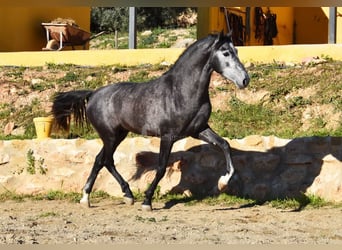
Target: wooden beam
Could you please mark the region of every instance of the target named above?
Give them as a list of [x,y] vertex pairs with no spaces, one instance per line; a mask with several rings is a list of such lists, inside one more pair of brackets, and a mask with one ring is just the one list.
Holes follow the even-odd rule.
[[0,0],[0,6],[10,6],[17,7],[21,6],[36,7],[41,6],[51,7],[72,6],[86,6],[109,7],[128,7],[132,6],[137,7],[204,7],[237,6],[243,7],[250,6],[255,6],[286,7],[290,6],[295,7],[317,7],[326,6],[324,7],[342,6],[342,0],[266,0],[190,0],[174,0],[170,1],[156,0],[54,0],[29,0]]

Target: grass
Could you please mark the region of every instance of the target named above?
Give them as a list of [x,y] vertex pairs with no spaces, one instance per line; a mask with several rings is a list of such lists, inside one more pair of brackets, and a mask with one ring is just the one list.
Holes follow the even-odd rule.
[[[289,113],[282,114],[268,107],[261,104],[247,104],[233,97],[229,103],[229,111],[221,110],[212,113],[210,120],[211,125],[221,136],[233,138],[241,138],[253,134],[271,135],[276,134],[281,137],[287,137],[289,127],[282,126],[282,123],[286,124],[290,122],[291,118]],[[280,131],[278,130],[283,127],[285,131]],[[297,130],[295,126],[292,130]]]
[[330,206],[338,207],[342,207],[342,203],[337,203],[329,202],[318,196],[312,195],[313,194],[304,195],[304,193],[301,197],[295,198],[277,199],[267,202],[270,206],[279,209],[291,209],[297,211],[301,210],[301,209],[306,207],[311,208],[318,208]]
[[[146,35],[142,34],[145,32],[137,32],[137,48],[141,49],[146,48],[170,48],[177,39],[179,35],[173,30],[161,28],[152,29],[150,34]],[[111,33],[102,35],[95,39],[90,42],[90,49],[115,49],[115,38],[114,33]],[[118,40],[117,49],[128,49],[128,32],[118,32]],[[196,26],[193,26],[188,29],[188,35],[184,38],[191,38],[196,39],[197,36],[196,31]]]
[[[183,203],[188,206],[205,205],[209,206],[236,207],[248,207],[258,205],[262,205],[255,200],[234,196],[223,193],[217,196],[193,197],[188,197],[178,194],[168,194],[160,195],[157,191],[153,201],[158,202],[165,203],[167,208],[171,204]],[[311,209],[315,209],[325,207],[342,207],[342,203],[335,203],[329,202],[315,195],[303,195],[298,198],[277,199],[268,201],[262,204],[278,209],[288,209],[298,211],[306,208]],[[2,202],[10,200],[18,202],[23,202],[26,200],[35,200],[39,201],[43,200],[50,201],[54,200],[65,201],[73,203],[78,203],[83,195],[77,192],[65,192],[57,190],[52,190],[44,194],[30,195],[22,194],[18,194],[8,191],[0,194],[0,202]],[[97,203],[103,200],[114,199],[112,200],[122,199],[119,197],[114,197],[103,191],[91,192],[90,198],[92,203]],[[134,195],[136,202],[142,202],[145,194],[135,191]],[[144,222],[148,221],[151,222],[156,222],[152,219],[138,216],[136,220]],[[162,219],[167,221],[167,218]],[[51,216],[50,214],[45,216]]]
[[[226,110],[220,110],[213,112],[210,120],[210,124],[220,135],[232,138],[241,138],[251,134],[268,135],[274,135],[283,138],[291,138],[307,136],[342,136],[342,120],[334,129],[327,127],[330,117],[312,117],[309,128],[302,129],[302,117],[303,113],[308,107],[326,104],[332,105],[333,109],[337,111],[342,110],[342,87],[341,83],[342,77],[342,62],[330,60],[323,64],[317,65],[287,67],[276,64],[258,64],[253,66],[248,70],[251,77],[251,82],[248,88],[252,91],[256,91],[263,90],[268,92],[268,96],[256,103],[250,104],[240,100],[233,96],[228,102]],[[233,86],[224,87],[220,86],[215,88],[211,94],[213,96],[221,91],[234,92]],[[302,95],[303,90],[314,87],[314,92],[308,96]]]
[[[303,112],[310,107],[321,105],[328,105],[338,112],[342,111],[342,61],[336,61],[323,56],[327,61],[317,65],[313,64],[289,66],[277,62],[266,64],[255,63],[247,69],[251,79],[248,90],[256,92],[262,90],[268,94],[261,100],[252,103],[247,100],[242,100],[235,96],[236,88],[231,84],[222,84],[210,87],[210,95],[213,99],[219,92],[228,92],[227,108],[214,111],[209,120],[210,126],[222,136],[232,138],[242,138],[248,135],[255,134],[267,136],[272,135],[288,139],[307,136],[342,136],[342,121],[333,128],[329,127],[329,116],[313,116],[308,122],[309,126],[303,126]],[[115,65],[95,67],[87,67],[68,64],[59,64],[49,63],[43,67],[0,67],[3,74],[3,86],[7,85],[15,88],[18,98],[24,98],[25,102],[17,104],[0,101],[0,127],[2,128],[9,122],[14,121],[16,127],[22,127],[25,131],[23,135],[3,135],[3,129],[0,130],[0,139],[4,140],[17,139],[31,139],[36,137],[33,122],[33,117],[50,115],[45,107],[47,101],[40,98],[27,98],[32,94],[80,89],[95,89],[116,82],[122,81],[122,73],[129,76],[124,81],[144,82],[154,79],[169,69],[168,66],[158,65],[138,65],[130,68],[124,65]],[[154,29],[149,39],[158,37],[161,42],[165,38],[166,43],[173,43],[177,36],[171,31],[160,29]],[[79,137],[88,139],[97,138],[97,133],[90,127],[82,130],[72,127],[70,138]],[[40,75],[39,80],[35,85],[23,79],[29,69],[31,75]],[[156,47],[166,45],[157,45],[154,41],[150,41],[146,38],[144,46]],[[312,87],[315,91],[308,95],[302,93]],[[61,135],[52,133],[52,138],[60,138]],[[195,33],[193,27],[189,33],[192,38]],[[105,35],[97,39],[107,39]],[[139,33],[141,42],[144,36]],[[46,77],[40,73],[47,73]]]
[[[7,190],[6,192],[0,193],[0,202],[6,201],[7,200],[11,200],[19,202],[22,202],[26,200],[57,200],[66,201],[74,203],[78,203],[81,199],[82,198],[82,194],[77,192],[65,192],[58,190],[51,190],[46,193],[38,194],[34,195],[30,194],[18,194]],[[97,191],[91,193],[90,198],[94,204],[95,203],[104,199],[114,198],[109,195],[109,194],[103,191]]]

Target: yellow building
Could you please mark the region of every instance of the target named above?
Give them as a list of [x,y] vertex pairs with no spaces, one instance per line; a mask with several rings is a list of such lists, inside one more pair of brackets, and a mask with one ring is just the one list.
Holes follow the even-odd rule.
[[90,31],[90,7],[67,7],[63,8],[31,7],[0,7],[0,52],[21,51],[38,51],[47,45],[46,30],[41,25],[40,23],[49,22],[57,18],[71,18],[78,24],[80,28],[86,31]]
[[[12,7],[2,6],[0,9],[0,52],[23,51],[41,51],[47,44],[46,32],[40,23],[49,22],[57,18],[71,18],[78,24],[80,28],[86,31],[90,31],[90,7],[60,7],[56,8],[48,7]],[[328,42],[328,36],[329,8],[311,7],[305,7],[301,8],[295,7],[262,7],[263,14],[267,14],[268,9],[272,14],[276,14],[277,35],[272,40],[273,45],[294,44],[323,44]],[[218,7],[202,7],[198,9],[198,37],[206,36],[208,33],[219,32],[223,29],[227,30],[224,12]],[[248,10],[247,7],[238,7],[236,8],[227,8],[228,12],[241,18],[244,28],[243,45],[262,45],[265,43],[261,36],[258,37],[257,26],[255,22],[255,7],[249,7],[249,15],[246,14]],[[337,43],[342,43],[342,7],[338,7],[337,24]]]
[[[296,44],[321,44],[328,43],[329,8],[311,7],[262,7],[263,14],[267,15],[268,10],[272,14],[276,15],[277,36],[273,38],[273,45]],[[211,32],[219,32],[223,30],[227,31],[227,28],[224,9],[217,7],[204,8],[206,7],[198,9],[198,37],[202,37]],[[264,43],[263,39],[258,36],[257,32],[259,27],[256,23],[256,11],[255,7],[251,7],[248,9],[245,7],[236,7],[232,8],[226,8],[228,14],[232,14],[241,17],[243,25],[244,39],[244,45],[263,45]],[[337,31],[336,37],[337,43],[342,43],[342,20],[341,16],[342,12],[342,7],[337,7]]]

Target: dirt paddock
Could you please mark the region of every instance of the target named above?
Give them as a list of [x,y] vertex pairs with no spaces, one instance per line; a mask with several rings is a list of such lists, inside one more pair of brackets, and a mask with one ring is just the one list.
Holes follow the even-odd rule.
[[0,204],[1,213],[0,218],[0,244],[53,244],[57,243],[70,244],[96,243],[133,244],[255,244],[287,244],[291,243],[328,244],[342,244],[342,207],[307,208],[298,212],[276,208],[267,205],[242,207],[200,204],[190,205],[179,203],[165,209],[165,203],[154,203],[154,210],[150,212],[141,211],[141,204],[137,201],[132,207],[115,200],[101,200],[90,208],[83,207],[79,204],[66,201],[39,201],[27,200],[22,202],[12,201],[5,201]]

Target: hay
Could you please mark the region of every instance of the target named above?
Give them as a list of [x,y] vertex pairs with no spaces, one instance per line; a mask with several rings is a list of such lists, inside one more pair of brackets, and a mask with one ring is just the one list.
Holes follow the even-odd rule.
[[56,24],[67,24],[71,26],[80,27],[76,24],[75,20],[74,20],[70,18],[61,18],[59,17],[51,21],[51,23]]

